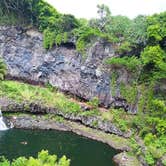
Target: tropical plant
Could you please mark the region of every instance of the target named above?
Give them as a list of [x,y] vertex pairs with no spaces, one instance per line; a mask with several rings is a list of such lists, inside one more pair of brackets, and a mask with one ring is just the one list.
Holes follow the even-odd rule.
[[38,153],[38,157],[36,158],[32,157],[28,157],[30,158],[28,159],[24,157],[20,157],[16,159],[15,159],[11,162],[10,162],[6,159],[3,157],[0,158],[0,165],[3,166],[69,166],[70,164],[70,160],[66,158],[66,156],[61,157],[58,161],[58,159],[56,155],[51,155],[47,152],[49,151],[42,150],[42,151]]
[[1,58],[0,60],[0,80],[3,80],[5,75],[7,71],[7,68],[3,60]]

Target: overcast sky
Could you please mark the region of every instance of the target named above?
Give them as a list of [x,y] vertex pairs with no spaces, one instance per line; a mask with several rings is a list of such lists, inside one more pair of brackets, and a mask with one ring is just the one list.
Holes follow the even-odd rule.
[[68,14],[72,14],[79,18],[88,18],[86,19],[92,18],[97,16],[97,7],[96,9],[97,4],[104,4],[108,5],[111,11],[112,15],[117,15],[119,14],[127,16],[131,18],[133,18],[138,15],[140,14],[149,15],[154,13],[158,13],[162,11],[166,11],[166,0],[45,0],[54,6],[59,12]]

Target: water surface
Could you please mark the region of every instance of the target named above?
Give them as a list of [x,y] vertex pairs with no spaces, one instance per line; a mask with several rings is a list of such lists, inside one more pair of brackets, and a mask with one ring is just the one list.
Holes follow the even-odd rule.
[[[0,155],[3,155],[10,159],[16,158],[20,156],[25,156],[27,157],[32,156],[36,157],[37,152],[42,151],[40,150],[45,149],[49,150],[50,154],[55,154],[59,156],[60,158],[63,154],[65,155],[69,158],[71,159],[71,166],[114,166],[112,159],[112,158],[117,152],[113,149],[111,148],[107,145],[100,142],[94,141],[77,135],[70,132],[54,131],[50,131],[34,130],[13,129],[5,131],[0,131]],[[21,144],[21,142],[25,142],[26,140],[27,144],[28,145]]]

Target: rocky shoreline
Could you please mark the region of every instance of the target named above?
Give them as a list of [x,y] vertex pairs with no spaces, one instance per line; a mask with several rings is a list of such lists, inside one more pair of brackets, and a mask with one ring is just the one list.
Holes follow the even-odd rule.
[[[82,136],[105,143],[117,150],[120,151],[128,151],[130,150],[130,146],[127,139],[122,137],[117,136],[112,134],[105,133],[105,132],[90,128],[83,125],[77,122],[70,121],[63,119],[64,120],[50,119],[46,118],[44,115],[40,115],[24,114],[16,114],[10,115],[10,114],[5,117],[12,122],[14,126],[14,128],[21,129],[29,129],[36,130],[34,129],[46,130],[50,130],[69,131],[75,133]],[[119,145],[120,144],[112,141],[114,140],[110,138],[116,138],[117,142],[119,137],[119,141],[123,141],[123,144]],[[106,137],[105,139],[103,138]]]
[[48,107],[43,105],[39,103],[32,103],[26,102],[18,103],[14,101],[10,100],[6,98],[0,98],[0,103],[2,112],[15,113],[15,112],[19,113],[23,113],[42,114],[51,114],[60,116],[67,120],[78,122],[86,126],[103,131],[107,133],[115,134],[123,137],[127,138],[132,134],[129,132],[123,132],[118,128],[111,122],[106,120],[104,120],[97,116],[87,115],[78,114],[65,112],[58,110],[55,108]]
[[[105,60],[108,58],[117,56],[113,45],[105,41],[97,41],[87,50],[85,59],[79,54],[75,48],[68,46],[53,47],[53,49],[49,50],[45,50],[43,47],[43,36],[37,30],[25,27],[17,26],[0,26],[0,57],[3,59],[7,66],[8,70],[7,74],[8,74],[7,78],[17,80],[21,80],[33,84],[49,84],[54,87],[64,92],[67,92],[71,94],[79,97],[85,100],[91,100],[95,97],[99,98],[99,103],[103,106],[107,108],[111,106],[118,108],[123,108],[127,111],[129,111],[134,114],[137,112],[137,107],[131,105],[121,96],[119,86],[120,82],[127,84],[129,83],[132,77],[128,71],[123,68],[115,69],[119,72],[116,86],[112,85],[111,80],[113,78],[112,69],[109,68],[109,70],[105,68]],[[112,94],[114,90],[115,94]]]
[[131,150],[131,148],[129,142],[126,138],[122,137],[112,134],[105,133],[105,132],[90,128],[83,125],[77,122],[74,122],[63,119],[62,121],[51,120],[44,117],[46,116],[42,115],[22,114],[10,114],[6,116],[6,119],[11,121],[13,123],[14,127],[14,128],[21,129],[31,129],[36,130],[34,129],[47,130],[52,130],[67,131],[72,132],[78,135],[104,143],[115,149],[119,152],[121,152],[114,156],[113,160],[117,165],[122,166],[120,165],[126,166],[130,166],[132,165],[137,166],[141,166],[141,165],[137,159],[133,156],[129,156],[126,152]]
[[[131,150],[130,143],[128,138],[130,133],[124,133],[117,128],[112,123],[107,121],[103,121],[97,117],[93,116],[86,116],[69,113],[65,113],[54,108],[47,107],[42,105],[38,103],[30,103],[26,102],[18,103],[14,101],[4,97],[5,98],[0,98],[1,109],[6,119],[12,122],[14,126],[14,128],[27,129],[55,130],[66,131],[72,132],[85,137],[108,144],[111,147],[115,149],[120,152],[126,152]],[[121,158],[119,155],[114,157],[114,161],[120,166],[124,159],[123,154]],[[132,161],[137,161],[137,159],[129,156],[126,153],[125,161],[131,161],[125,166],[131,166]],[[98,122],[99,125],[94,125],[94,122]],[[48,115],[54,118],[47,117]]]

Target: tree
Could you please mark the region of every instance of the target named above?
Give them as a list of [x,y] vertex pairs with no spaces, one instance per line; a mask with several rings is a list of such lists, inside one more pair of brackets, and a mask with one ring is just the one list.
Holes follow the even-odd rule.
[[143,59],[143,64],[145,65],[149,64],[153,64],[155,67],[159,67],[160,65],[163,61],[165,57],[165,53],[164,52],[160,47],[159,45],[155,46],[147,46],[144,50],[141,55],[142,61]]
[[159,14],[155,14],[153,15],[148,17],[147,20],[148,25],[147,32],[148,37],[150,45],[151,44],[158,44],[160,41],[165,40],[166,36],[166,12],[164,12]]
[[58,162],[58,159],[56,155],[51,155],[47,152],[49,151],[42,150],[42,151],[38,153],[38,157],[36,158],[31,157],[28,159],[24,157],[20,157],[12,161],[12,163],[11,163],[6,159],[3,157],[0,158],[0,165],[3,166],[11,166],[9,165],[14,166],[70,166],[70,160],[66,158],[66,156],[61,157]]
[[111,33],[112,35],[113,36],[122,40],[126,39],[128,35],[128,31],[131,25],[131,20],[127,17],[119,15],[117,16],[112,16],[111,19],[111,24],[106,24],[106,29],[107,33]]
[[101,31],[105,31],[105,28],[106,24],[110,23],[111,13],[108,6],[107,6],[103,4],[99,5],[97,5],[98,11],[97,12],[99,16],[98,25],[98,26]]
[[151,78],[149,79],[153,80],[158,80],[164,78],[165,78],[166,72],[166,53],[161,49],[162,48],[158,45],[154,46],[147,46],[141,54],[141,58],[144,66],[143,72],[143,76],[145,76],[144,80],[145,79]]
[[129,28],[128,32],[128,36],[127,40],[133,43],[134,44],[141,44],[146,45],[147,41],[147,20],[146,16],[142,15],[137,16],[135,19],[132,20],[132,21]]
[[79,27],[79,22],[78,21],[73,15],[69,14],[64,14],[62,17],[63,22],[62,23],[62,27],[64,32],[68,32],[74,29]]

